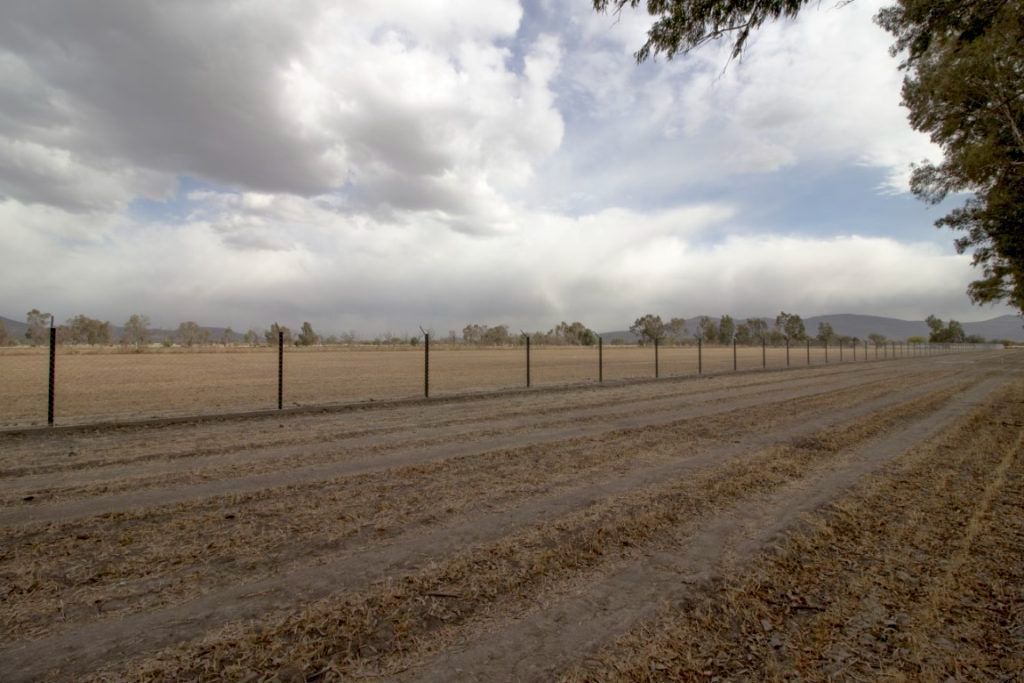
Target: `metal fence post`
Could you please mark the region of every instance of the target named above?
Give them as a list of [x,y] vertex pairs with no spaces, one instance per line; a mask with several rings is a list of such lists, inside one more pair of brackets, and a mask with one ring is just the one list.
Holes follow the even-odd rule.
[[762,336],[762,368],[766,370],[766,337]]
[[51,326],[49,332],[49,366],[48,389],[48,404],[47,417],[48,425],[52,426],[54,422],[55,390],[55,360],[56,338],[56,331],[53,319],[51,315]]
[[827,339],[823,341],[824,353],[824,360],[825,364],[829,364],[828,353],[828,346]]
[[283,359],[284,339],[283,330],[279,329],[278,336],[278,410],[283,409]]
[[525,339],[526,339],[526,384],[527,388],[531,388],[531,340],[528,334]]
[[424,359],[424,394],[425,398],[429,398],[429,355],[430,337],[429,333],[424,332],[424,337],[425,341],[424,348],[425,352]]
[[598,353],[599,367],[599,383],[603,383],[603,338],[598,336],[598,347],[599,355]]
[[737,369],[737,346],[736,339],[737,338],[733,337],[733,359],[734,371],[738,370]]
[[702,373],[702,340],[698,337],[698,374],[701,375]]
[[790,368],[790,353],[789,336],[785,337],[786,355],[786,366]]
[[655,379],[659,378],[660,371],[659,370],[659,347],[658,340],[656,337],[654,340],[655,370]]

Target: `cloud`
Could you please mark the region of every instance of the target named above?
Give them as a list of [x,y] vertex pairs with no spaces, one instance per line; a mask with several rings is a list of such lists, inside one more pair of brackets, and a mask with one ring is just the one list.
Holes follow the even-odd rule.
[[[295,324],[307,319],[323,330],[355,329],[368,334],[416,329],[418,323],[445,332],[473,321],[534,329],[577,318],[599,329],[618,329],[645,311],[681,317],[728,312],[741,316],[773,314],[781,309],[810,314],[830,312],[882,312],[920,319],[931,311],[972,319],[963,290],[972,273],[967,256],[950,255],[931,244],[904,244],[891,239],[842,236],[828,238],[743,234],[728,230],[736,217],[729,205],[695,205],[644,213],[618,208],[572,218],[547,212],[524,215],[523,229],[482,239],[439,228],[430,222],[402,225],[339,213],[327,202],[290,195],[216,193],[196,196],[202,208],[186,223],[137,225],[111,222],[101,243],[77,243],[45,268],[27,264],[46,263],[60,237],[43,234],[22,218],[34,210],[10,201],[0,203],[0,222],[19,227],[10,233],[0,263],[6,282],[5,299],[56,309],[59,317],[84,312],[117,320],[140,308],[158,323],[172,326],[184,318],[244,327],[263,326],[276,319]],[[49,222],[72,221],[72,216],[51,208]],[[730,237],[710,243],[705,236],[726,229]],[[89,288],[73,287],[72,283],[90,282]]]
[[[776,216],[799,214],[802,197],[779,196],[777,213],[751,211],[745,203],[794,177],[834,176],[854,166],[881,169],[884,191],[903,191],[906,165],[933,150],[908,127],[899,104],[899,75],[887,54],[888,38],[869,20],[879,2],[857,2],[841,10],[809,8],[795,24],[765,26],[742,61],[729,65],[721,45],[684,59],[634,66],[629,54],[641,44],[649,20],[641,11],[598,17],[585,3],[534,2],[528,14],[513,0],[297,2],[207,2],[10,0],[0,23],[0,304],[2,314],[38,305],[68,316],[81,312],[121,320],[139,311],[168,326],[185,319],[243,327],[306,320],[328,330],[455,329],[470,321],[545,328],[563,319],[580,319],[597,328],[620,328],[641,313],[763,315],[783,308],[807,313],[843,311],[972,317],[962,291],[972,276],[968,260],[926,242],[863,237],[852,230],[801,236]],[[822,183],[805,188],[803,196],[829,197]]]
[[517,3],[413,3],[231,3],[102,2],[85,5],[33,1],[10,3],[0,33],[0,66],[10,77],[0,81],[0,99],[33,102],[0,118],[0,192],[15,199],[72,209],[119,208],[136,196],[164,197],[177,176],[189,176],[231,187],[308,196],[344,190],[353,206],[381,211],[438,211],[464,222],[486,223],[502,187],[521,185],[531,177],[533,160],[558,148],[563,124],[547,88],[560,56],[557,38],[542,35],[528,53],[522,75],[510,69],[508,50],[495,42],[514,36],[522,14]]

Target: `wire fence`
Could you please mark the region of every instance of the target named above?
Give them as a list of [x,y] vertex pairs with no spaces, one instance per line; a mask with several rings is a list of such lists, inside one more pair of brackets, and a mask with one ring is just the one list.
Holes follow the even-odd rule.
[[495,390],[721,374],[735,372],[937,357],[948,354],[1003,348],[992,344],[835,343],[805,341],[772,345],[765,340],[755,344],[628,345],[599,342],[593,346],[542,346],[525,337],[521,346],[477,347],[437,343],[428,335],[415,347],[289,347],[280,335],[275,346],[260,349],[213,347],[194,349],[154,349],[141,353],[110,353],[58,345],[52,330],[46,357],[34,349],[0,353],[0,377],[4,377],[6,399],[0,412],[0,426],[79,424],[99,421],[203,415],[421,397],[426,398]]

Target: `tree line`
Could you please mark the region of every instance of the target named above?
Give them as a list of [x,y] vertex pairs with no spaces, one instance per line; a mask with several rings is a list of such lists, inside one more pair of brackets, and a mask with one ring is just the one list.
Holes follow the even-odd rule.
[[[678,344],[697,343],[728,345],[732,344],[747,345],[764,343],[775,346],[783,345],[787,340],[791,343],[802,343],[810,340],[825,344],[854,344],[866,341],[876,345],[891,341],[883,334],[872,332],[863,339],[853,336],[837,334],[829,322],[819,322],[816,335],[810,335],[802,318],[797,314],[781,311],[772,325],[764,318],[747,318],[741,323],[726,313],[717,320],[707,316],[700,316],[692,321],[694,327],[691,332],[683,318],[672,318],[665,323],[659,315],[646,314],[636,319],[629,329],[638,339],[638,343],[673,343]],[[979,335],[967,335],[960,322],[951,319],[947,324],[932,314],[925,321],[929,328],[929,337],[911,336],[906,341],[910,343],[987,343],[986,339]],[[1014,342],[1002,341],[997,343],[1011,344]]]
[[[786,342],[801,343],[809,340],[831,344],[852,344],[865,341],[853,336],[837,334],[828,322],[820,322],[814,335],[809,333],[800,315],[781,311],[773,322],[763,318],[749,318],[739,321],[726,313],[716,320],[706,315],[690,320],[691,330],[684,318],[674,317],[665,322],[660,315],[646,314],[636,319],[629,329],[638,339],[639,344],[655,343],[686,344],[694,343],[747,345],[764,343],[777,346]],[[163,334],[162,344],[190,347],[212,344],[258,346],[276,346],[281,338],[286,345],[305,346],[357,343],[354,331],[337,336],[320,336],[309,322],[304,322],[297,333],[275,321],[265,330],[250,329],[239,336],[228,326],[216,339],[195,321],[183,321],[171,335]],[[461,337],[452,329],[444,339],[431,338],[454,345],[507,346],[522,344],[528,335],[535,344],[589,346],[597,344],[599,335],[580,321],[570,322],[563,321],[547,331],[513,333],[506,324],[491,326],[474,323],[464,326]],[[56,327],[58,344],[89,345],[111,345],[116,343],[138,350],[155,341],[149,317],[134,313],[125,321],[116,340],[112,323],[79,314]],[[928,336],[911,336],[906,341],[912,343],[985,343],[985,337],[966,334],[961,323],[951,318],[947,323],[931,314],[926,320],[929,330]],[[33,346],[47,344],[52,315],[33,308],[26,316],[25,342]],[[386,332],[369,343],[388,345],[419,345],[420,336],[399,336]],[[0,346],[9,346],[20,342],[9,334],[0,321]],[[882,334],[870,333],[865,340],[876,345],[890,341]]]

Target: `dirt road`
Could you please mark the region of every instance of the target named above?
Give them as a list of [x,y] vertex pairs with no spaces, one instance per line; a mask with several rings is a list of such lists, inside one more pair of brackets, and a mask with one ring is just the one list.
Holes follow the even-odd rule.
[[[684,379],[383,406],[348,411],[55,433],[0,434],[0,569],[5,595],[0,611],[0,680],[114,679],[313,680],[364,679],[478,680],[771,678],[796,669],[807,679],[888,673],[939,679],[959,666],[976,678],[997,678],[1024,661],[1022,502],[1024,411],[1024,353],[998,351],[699,379]],[[958,621],[941,618],[944,609],[964,616]]]

